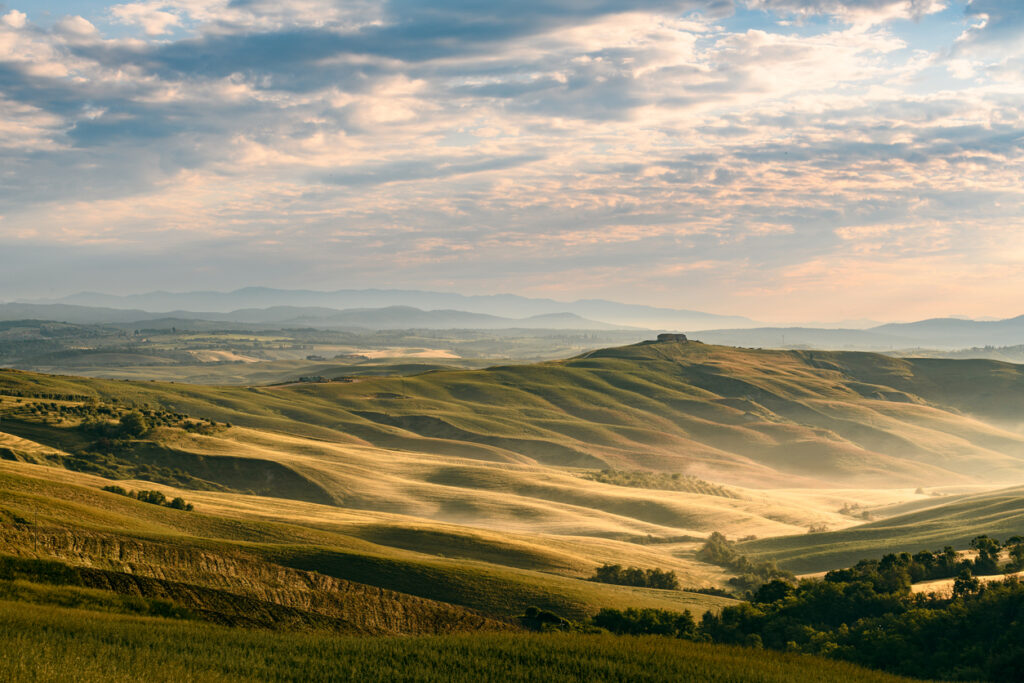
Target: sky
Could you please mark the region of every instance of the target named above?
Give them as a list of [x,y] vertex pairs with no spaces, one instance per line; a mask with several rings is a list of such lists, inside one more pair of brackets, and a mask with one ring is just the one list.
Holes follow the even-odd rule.
[[324,289],[372,287],[614,300],[775,320],[914,319],[944,315],[1008,317],[1024,313],[1024,3],[1017,0],[531,0],[180,0],[113,3],[91,0],[10,0],[0,9],[0,300],[59,296],[85,290],[126,293],[267,286]]

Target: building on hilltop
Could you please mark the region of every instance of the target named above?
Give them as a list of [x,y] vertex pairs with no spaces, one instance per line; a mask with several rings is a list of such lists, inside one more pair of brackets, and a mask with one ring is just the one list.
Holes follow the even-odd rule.
[[657,336],[657,342],[688,342],[687,338],[685,334],[677,333],[662,333]]

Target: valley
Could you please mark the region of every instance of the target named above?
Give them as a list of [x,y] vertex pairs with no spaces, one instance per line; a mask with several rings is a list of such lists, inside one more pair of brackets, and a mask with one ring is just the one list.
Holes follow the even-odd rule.
[[[476,369],[434,368],[415,374],[269,386],[221,386],[111,380],[0,369],[0,549],[13,598],[53,610],[71,605],[147,619],[160,604],[219,626],[368,635],[421,635],[516,630],[513,617],[531,606],[584,622],[603,609],[715,612],[743,598],[731,568],[708,561],[701,551],[709,534],[725,534],[746,557],[798,573],[821,572],[889,553],[953,544],[963,548],[979,532],[1005,537],[1018,532],[1024,512],[1024,437],[1016,420],[1024,395],[1019,366],[989,361],[898,359],[868,353],[775,351],[713,346],[695,342],[644,342],[585,353],[567,360]],[[617,564],[674,572],[680,591],[590,581],[599,566]],[[189,512],[136,499],[132,492],[153,490],[193,507]]]

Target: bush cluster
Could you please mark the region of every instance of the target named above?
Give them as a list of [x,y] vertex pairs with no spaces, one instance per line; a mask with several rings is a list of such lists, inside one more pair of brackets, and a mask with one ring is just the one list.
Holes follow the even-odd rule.
[[698,639],[698,628],[689,610],[679,613],[658,609],[633,609],[620,610],[604,608],[590,620],[592,625],[616,634],[643,635],[647,634],[660,635],[692,640]]
[[[970,548],[975,551],[975,558],[961,557],[950,545],[935,551],[923,550],[912,555],[908,553],[887,556],[880,561],[862,561],[849,569],[837,570],[831,573],[836,580],[868,577],[874,580],[881,575],[907,585],[923,581],[958,577],[965,571],[972,575],[991,575],[1024,570],[1024,538],[1015,535],[1004,543],[986,535],[979,535],[970,541]],[[1004,550],[1008,558],[1007,562],[1001,562]]]
[[739,498],[738,494],[726,487],[703,480],[694,476],[678,473],[652,472],[647,471],[606,469],[598,471],[582,473],[582,477],[591,480],[619,486],[663,490],[677,491],[731,498]]
[[546,632],[551,631],[580,631],[585,630],[585,626],[561,616],[551,611],[534,606],[526,607],[524,614],[518,616],[517,621],[525,628],[532,631]]
[[[212,419],[191,417],[187,414],[144,405],[127,409],[116,405],[99,402],[95,399],[56,394],[44,394],[30,398],[49,398],[49,402],[37,401],[16,405],[5,412],[12,417],[48,418],[55,417],[64,420],[77,421],[79,429],[86,433],[108,439],[142,437],[155,427],[171,427],[204,434],[211,434],[225,427],[230,427],[230,423],[218,423]],[[81,401],[73,404],[56,403],[56,400]]]
[[719,532],[712,532],[696,556],[701,561],[718,565],[737,572],[738,576],[731,578],[728,583],[739,595],[751,595],[763,584],[776,580],[795,583],[795,576],[779,568],[774,561],[752,561],[741,553],[732,542]]
[[666,571],[658,569],[644,569],[637,567],[631,567],[625,568],[617,564],[605,564],[595,570],[595,575],[589,579],[592,581],[611,584],[673,590],[679,590],[679,583],[675,571]]
[[120,486],[114,485],[103,486],[102,490],[136,499],[142,502],[158,505],[180,510],[188,511],[192,511],[194,508],[193,504],[186,502],[182,497],[177,497],[169,500],[162,492],[155,490],[141,490],[137,492],[128,490]]

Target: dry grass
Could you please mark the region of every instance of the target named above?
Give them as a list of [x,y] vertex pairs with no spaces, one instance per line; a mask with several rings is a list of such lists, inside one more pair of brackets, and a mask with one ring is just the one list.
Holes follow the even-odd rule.
[[[815,568],[840,556],[815,548],[830,536],[804,533],[813,526],[860,538],[862,518],[847,511],[853,506],[879,519],[939,500],[913,492],[919,486],[938,483],[985,488],[1024,476],[1024,438],[981,413],[971,418],[954,409],[962,403],[954,385],[940,382],[942,367],[866,354],[820,354],[732,349],[700,345],[654,344],[604,350],[566,361],[474,371],[434,372],[407,378],[368,378],[357,383],[265,388],[210,387],[155,382],[135,383],[0,371],[0,392],[61,394],[126,405],[148,405],[235,424],[206,435],[163,427],[130,446],[166,468],[203,461],[265,474],[257,496],[223,468],[207,467],[202,471],[223,491],[188,491],[165,485],[154,487],[195,503],[198,512],[187,520],[151,510],[122,510],[106,499],[81,500],[55,489],[34,495],[10,482],[3,505],[45,524],[74,524],[94,530],[128,529],[137,534],[276,545],[275,557],[306,564],[317,559],[369,581],[385,567],[393,587],[411,591],[423,577],[444,577],[445,597],[503,580],[576,612],[605,599],[609,606],[655,605],[667,599],[657,595],[607,592],[580,581],[602,563],[623,563],[676,571],[685,586],[717,585],[725,579],[721,570],[694,560],[699,541],[710,532],[786,540],[751,547],[793,562],[806,555]],[[0,447],[24,462],[0,462],[0,472],[97,489],[110,482],[92,476],[30,464],[47,453],[74,446],[71,425],[30,424],[4,419]],[[638,471],[670,471],[715,483],[674,490],[620,486],[578,476],[605,467]],[[1011,398],[1018,381],[1004,371],[971,366],[996,394]],[[906,537],[906,529],[870,533],[871,542],[886,550]],[[842,548],[848,554],[865,552],[858,540]],[[154,488],[148,481],[125,481],[126,488]],[[300,489],[323,493],[322,505],[317,498],[296,493]],[[4,396],[0,411],[16,399]]]

